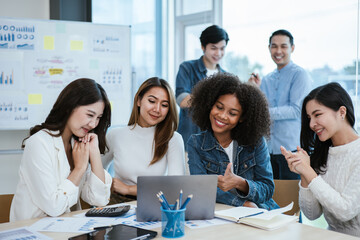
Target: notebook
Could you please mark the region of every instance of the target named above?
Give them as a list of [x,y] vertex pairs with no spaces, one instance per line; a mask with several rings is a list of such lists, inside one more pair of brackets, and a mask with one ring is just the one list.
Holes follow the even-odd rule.
[[285,212],[291,210],[293,206],[293,202],[288,205],[282,208],[271,210],[269,211],[265,209],[245,207],[235,207],[228,209],[214,212],[216,217],[245,224],[259,228],[267,230],[271,230],[279,228],[291,222],[298,220],[298,216],[291,216],[283,214]]
[[186,207],[185,219],[190,220],[195,220],[210,219],[214,218],[214,214],[216,198],[217,184],[217,175],[187,175],[183,176],[146,176],[138,177],[137,182],[137,198],[136,221],[157,221],[161,220],[160,204],[156,194],[160,191],[162,191],[170,204],[174,204],[179,197],[180,190],[183,190],[182,202],[184,202],[188,195],[193,194],[193,197]]

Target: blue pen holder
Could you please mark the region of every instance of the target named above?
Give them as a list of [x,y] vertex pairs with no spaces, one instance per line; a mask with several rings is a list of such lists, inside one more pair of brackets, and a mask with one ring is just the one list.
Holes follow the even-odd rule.
[[185,232],[185,215],[186,207],[185,209],[173,210],[167,210],[160,207],[161,211],[162,229],[162,236],[168,238],[178,238],[184,236]]

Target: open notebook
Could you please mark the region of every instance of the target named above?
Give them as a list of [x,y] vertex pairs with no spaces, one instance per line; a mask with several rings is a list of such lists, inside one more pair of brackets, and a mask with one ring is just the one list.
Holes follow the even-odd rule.
[[239,223],[241,223],[256,227],[267,230],[271,230],[279,228],[285,225],[290,222],[298,220],[298,216],[291,216],[283,214],[285,212],[291,210],[293,206],[293,202],[287,206],[282,208],[271,210],[269,211],[265,209],[244,207],[236,207],[225,210],[215,211],[215,216],[219,218],[225,219]]

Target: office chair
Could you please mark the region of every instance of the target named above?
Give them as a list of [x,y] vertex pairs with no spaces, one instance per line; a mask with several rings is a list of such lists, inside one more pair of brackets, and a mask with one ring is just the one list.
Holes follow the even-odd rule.
[[292,215],[296,214],[298,217],[300,213],[299,200],[299,180],[274,180],[275,186],[275,190],[273,195],[273,199],[280,207],[284,207],[291,203],[292,202],[294,202],[293,209],[287,212],[284,213],[288,215]]
[[14,194],[4,194],[0,195],[0,223],[10,222],[9,221],[9,217],[11,204]]

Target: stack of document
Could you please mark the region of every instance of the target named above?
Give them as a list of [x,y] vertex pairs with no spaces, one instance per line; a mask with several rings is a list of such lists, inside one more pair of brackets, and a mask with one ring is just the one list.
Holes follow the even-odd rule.
[[293,202],[287,206],[282,208],[271,210],[269,211],[265,209],[245,207],[236,207],[225,210],[215,211],[215,216],[219,218],[225,219],[239,223],[241,223],[256,227],[267,230],[271,230],[279,228],[285,225],[290,222],[298,220],[298,216],[291,216],[283,214],[285,212],[291,210],[293,206]]

